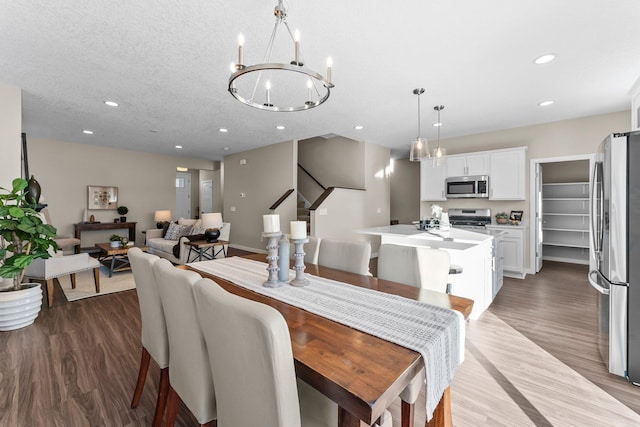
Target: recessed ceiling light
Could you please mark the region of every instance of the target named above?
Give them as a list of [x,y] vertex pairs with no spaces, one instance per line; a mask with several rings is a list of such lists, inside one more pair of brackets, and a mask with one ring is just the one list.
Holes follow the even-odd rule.
[[180,145],[176,145],[175,148],[177,149],[181,149],[184,147]]
[[534,62],[536,64],[543,64],[548,63],[554,60],[556,56],[555,54],[545,54],[535,59]]
[[548,101],[544,101],[539,103],[538,105],[543,107],[545,106],[549,106],[555,103],[553,102],[555,101],[549,100]]
[[225,128],[221,128],[220,127],[219,132],[223,133],[227,133],[228,131],[229,130]]
[[353,127],[355,128],[354,129],[358,130],[362,130],[363,129],[363,125],[357,125]]
[[83,130],[82,132],[85,134],[92,135],[93,133],[93,131],[89,130]]
[[438,127],[442,126],[442,123],[438,122],[437,123],[433,123],[433,127]]
[[281,125],[277,125],[276,128],[278,130],[284,130],[285,128],[285,126]]
[[229,147],[224,147],[224,149],[223,147],[224,151],[228,151],[229,149]]
[[104,101],[104,103],[108,106],[113,107],[117,107],[120,105],[116,102],[112,101]]

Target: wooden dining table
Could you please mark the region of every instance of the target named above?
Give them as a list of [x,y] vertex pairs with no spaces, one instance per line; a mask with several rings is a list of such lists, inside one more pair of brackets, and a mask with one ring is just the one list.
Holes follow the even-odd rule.
[[[338,426],[343,427],[357,427],[373,425],[407,385],[418,374],[425,363],[420,353],[306,311],[302,309],[251,291],[216,276],[192,269],[203,276],[213,280],[229,292],[276,308],[286,319],[289,328],[297,376],[318,390],[338,404]],[[306,273],[362,287],[400,296],[459,311],[467,319],[473,307],[473,300],[409,286],[393,282],[312,264],[306,264]],[[448,388],[437,406],[429,426],[451,424],[450,392]],[[265,279],[267,276],[265,254],[252,254],[244,257],[265,263]],[[407,416],[413,419],[413,406],[404,404],[402,411],[408,411]]]

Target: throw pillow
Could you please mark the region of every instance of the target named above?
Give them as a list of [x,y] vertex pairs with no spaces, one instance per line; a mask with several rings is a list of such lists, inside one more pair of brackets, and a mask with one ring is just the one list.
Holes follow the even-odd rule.
[[191,225],[180,225],[173,222],[169,227],[166,234],[164,238],[166,240],[179,240],[181,236],[188,235],[191,228]]
[[169,222],[165,222],[163,225],[162,234],[163,239],[165,237],[169,227],[171,223]]
[[189,234],[192,235],[204,234],[205,229],[204,228],[202,224],[202,220],[198,219],[193,225]]
[[179,233],[180,227],[177,223],[171,222],[173,223],[170,223],[164,236],[165,241],[166,240],[177,240],[177,234]]

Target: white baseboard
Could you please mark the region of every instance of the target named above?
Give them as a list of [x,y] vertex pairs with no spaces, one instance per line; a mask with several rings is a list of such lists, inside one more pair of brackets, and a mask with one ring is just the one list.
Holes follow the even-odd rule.
[[261,253],[265,254],[268,252],[264,249],[258,249],[244,246],[230,243],[229,246],[236,249],[252,252]]

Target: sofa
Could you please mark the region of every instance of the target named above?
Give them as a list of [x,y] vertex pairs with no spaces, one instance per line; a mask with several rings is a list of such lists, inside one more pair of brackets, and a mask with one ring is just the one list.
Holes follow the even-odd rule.
[[[190,249],[185,243],[191,240],[204,240],[204,231],[201,227],[199,220],[182,218],[176,222],[181,226],[186,227],[192,226],[185,235],[181,235],[178,239],[174,240],[162,236],[166,233],[166,229],[152,229],[146,230],[146,245],[148,248],[148,252],[166,259],[175,264],[181,265],[186,264],[189,255]],[[220,230],[220,235],[219,240],[229,241],[229,237],[231,224],[225,222]],[[223,250],[216,254],[216,258],[224,257]],[[228,245],[224,245],[225,247],[224,254],[228,249]]]

